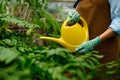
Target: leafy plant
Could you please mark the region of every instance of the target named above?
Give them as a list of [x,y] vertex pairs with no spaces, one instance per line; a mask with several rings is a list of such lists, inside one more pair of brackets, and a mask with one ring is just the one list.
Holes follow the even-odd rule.
[[[0,43],[1,47],[0,48],[0,64],[3,64],[1,65],[0,66],[0,79],[3,80],[14,80],[12,79],[19,80],[36,80],[40,79],[45,80],[62,80],[60,79],[69,80],[78,80],[78,78],[81,80],[89,80],[97,76],[98,72],[102,70],[101,66],[102,67],[107,65],[108,64],[101,65],[98,59],[100,59],[104,56],[100,55],[98,55],[97,52],[91,52],[85,55],[82,55],[77,57],[74,55],[70,54],[69,50],[62,48],[60,48],[52,49],[48,47],[31,45],[33,47],[30,47],[30,43],[27,42],[30,41],[26,39],[27,41],[23,43],[22,40],[23,42],[25,38],[21,37],[22,38],[17,38],[13,36],[12,39],[3,39]],[[108,63],[109,68],[111,67],[113,63]],[[19,37],[21,36],[16,36]],[[15,42],[14,44],[12,43]]]
[[[12,22],[12,24],[14,23],[18,25],[15,27],[19,26],[23,26],[31,28],[30,30],[29,28],[28,34],[31,30],[32,32],[33,27],[31,26],[36,26],[40,28],[40,30],[36,29],[40,32],[39,33],[46,35],[53,36],[58,36],[60,33],[60,26],[56,20],[51,16],[51,14],[46,11],[47,6],[48,2],[47,0],[8,0],[4,1],[4,0],[0,2],[0,13],[4,13],[5,16],[1,15],[2,17],[1,21],[2,20],[4,20],[10,23]],[[28,24],[28,22],[32,23],[34,24]],[[24,21],[19,21],[22,19]],[[4,7],[4,12],[3,10]],[[34,25],[35,24],[37,25]]]

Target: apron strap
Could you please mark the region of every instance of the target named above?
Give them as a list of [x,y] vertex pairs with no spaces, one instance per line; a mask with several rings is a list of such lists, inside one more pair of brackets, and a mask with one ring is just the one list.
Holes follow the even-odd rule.
[[77,0],[73,6],[73,8],[76,8],[78,4],[80,1],[81,0]]

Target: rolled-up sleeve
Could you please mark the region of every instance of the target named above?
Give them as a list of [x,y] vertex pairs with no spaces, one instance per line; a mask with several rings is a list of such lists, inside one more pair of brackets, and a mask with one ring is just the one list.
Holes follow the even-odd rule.
[[111,21],[112,19],[110,26],[111,29],[119,35],[120,35],[120,0],[109,0],[110,6],[111,10],[110,8],[111,12]]
[[110,25],[110,28],[119,35],[120,35],[120,18],[118,17],[117,17],[113,19]]

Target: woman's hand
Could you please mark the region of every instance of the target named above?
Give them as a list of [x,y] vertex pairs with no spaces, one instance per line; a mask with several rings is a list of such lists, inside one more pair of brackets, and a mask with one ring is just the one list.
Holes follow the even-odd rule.
[[82,53],[86,53],[92,51],[96,45],[100,43],[101,41],[100,37],[97,37],[93,39],[85,42],[81,44],[81,45],[76,48],[76,53],[78,54]]
[[80,20],[80,14],[79,13],[75,11],[76,12],[69,12],[67,15],[67,16],[69,19],[67,23],[68,25],[74,23],[81,21]]

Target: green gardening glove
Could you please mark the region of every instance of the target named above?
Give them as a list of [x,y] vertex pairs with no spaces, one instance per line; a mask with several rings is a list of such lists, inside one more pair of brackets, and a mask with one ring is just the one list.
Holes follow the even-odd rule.
[[89,52],[93,50],[95,46],[101,42],[101,39],[98,37],[97,37],[93,39],[82,43],[79,47],[76,48],[76,52],[77,54],[81,53],[85,53]]
[[74,23],[81,21],[80,20],[80,14],[79,13],[75,11],[76,12],[69,12],[67,15],[67,16],[69,19],[67,23],[68,25]]

